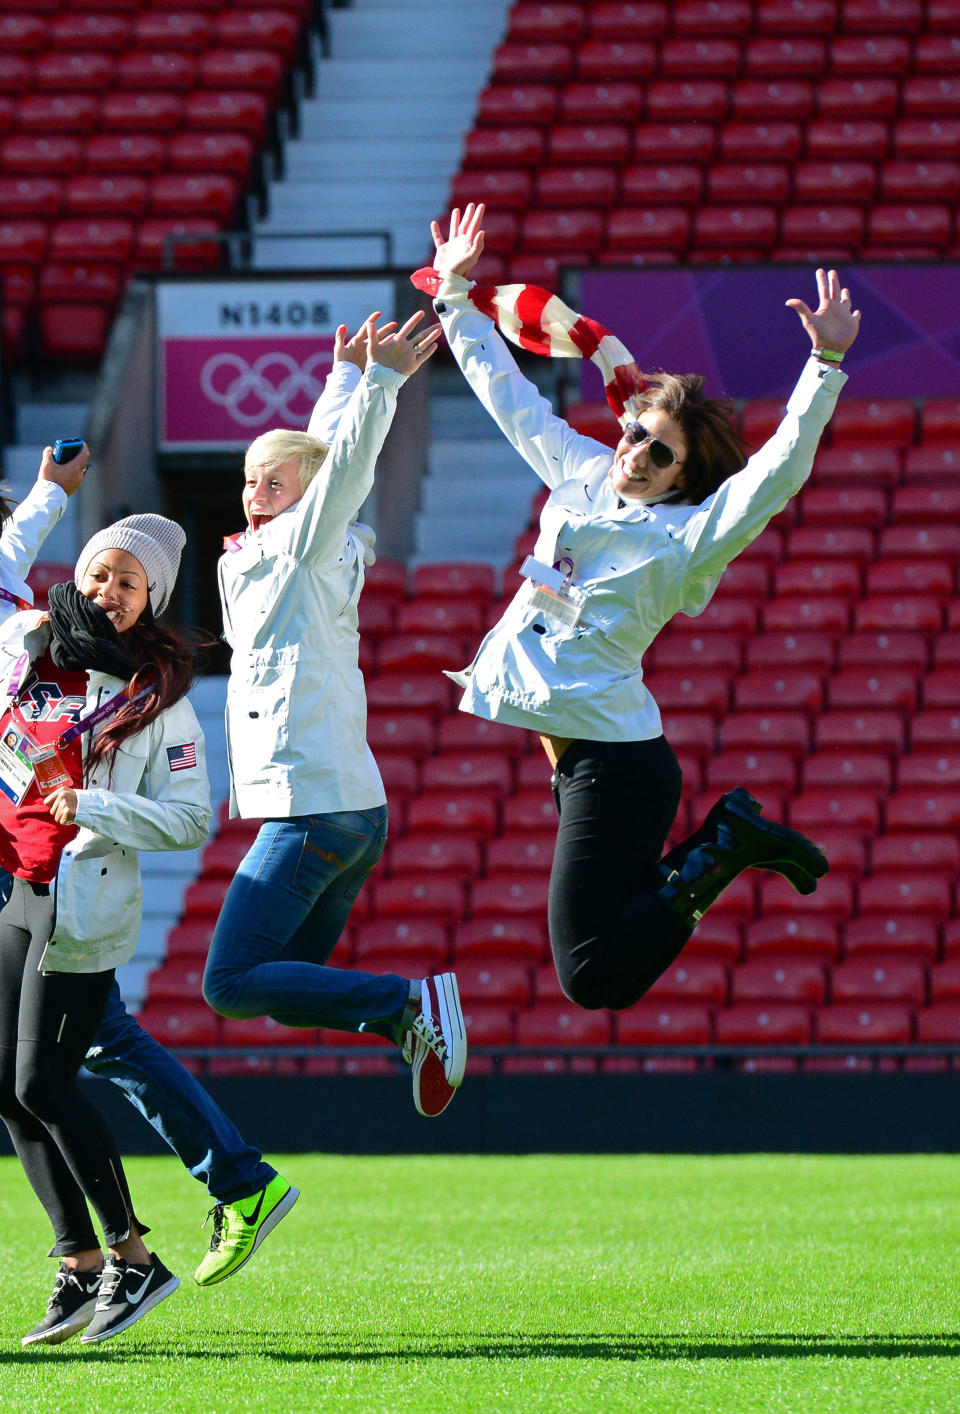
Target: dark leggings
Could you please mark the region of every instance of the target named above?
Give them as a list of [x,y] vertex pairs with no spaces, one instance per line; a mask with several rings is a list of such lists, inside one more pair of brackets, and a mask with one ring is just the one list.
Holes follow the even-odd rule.
[[50,1256],[70,1255],[100,1247],[87,1206],[88,1198],[102,1225],[108,1247],[130,1236],[132,1207],[119,1153],[103,1118],[77,1087],[77,1074],[98,1029],[113,981],[113,970],[96,973],[42,973],[38,967],[54,922],[53,899],[37,887],[15,879],[11,895],[0,915],[0,1111],[26,1175],[52,1223],[55,1240]]
[[676,958],[691,932],[656,893],[662,881],[656,869],[680,802],[681,771],[672,748],[663,736],[654,739],[622,743],[576,740],[564,751],[552,780],[560,820],[549,893],[549,929],[556,970],[565,994],[580,1007],[621,1009],[633,1005]]

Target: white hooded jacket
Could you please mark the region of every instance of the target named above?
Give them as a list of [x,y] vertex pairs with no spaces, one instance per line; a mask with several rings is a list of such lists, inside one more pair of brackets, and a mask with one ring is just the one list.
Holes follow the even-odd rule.
[[316,476],[296,503],[259,529],[234,537],[217,566],[226,639],[233,650],[227,694],[226,730],[231,780],[231,814],[246,817],[288,817],[368,809],[386,803],[378,768],[366,742],[366,697],[358,660],[359,642],[357,604],[364,582],[364,564],[373,562],[372,533],[353,521],[373,485],[374,465],[391,422],[404,376],[387,367],[372,363],[361,377],[353,364],[337,363],[308,430],[325,442],[336,424],[332,448]]

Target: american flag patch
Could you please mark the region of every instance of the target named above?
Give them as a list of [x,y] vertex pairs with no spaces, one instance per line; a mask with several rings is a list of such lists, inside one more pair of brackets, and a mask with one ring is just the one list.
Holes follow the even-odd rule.
[[196,767],[197,763],[195,743],[188,743],[167,748],[168,763],[171,771],[192,768]]

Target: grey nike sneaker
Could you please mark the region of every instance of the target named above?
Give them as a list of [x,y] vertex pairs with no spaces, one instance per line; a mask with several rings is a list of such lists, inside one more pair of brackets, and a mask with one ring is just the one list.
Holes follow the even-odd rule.
[[103,1271],[94,1316],[81,1338],[81,1343],[96,1343],[116,1336],[140,1319],[179,1287],[179,1279],[164,1266],[155,1253],[150,1253],[151,1259],[149,1266],[133,1264],[118,1258],[108,1259]]
[[22,1345],[26,1347],[35,1344],[59,1344],[86,1328],[93,1319],[101,1280],[101,1270],[75,1271],[61,1263],[46,1313],[42,1320],[22,1338]]

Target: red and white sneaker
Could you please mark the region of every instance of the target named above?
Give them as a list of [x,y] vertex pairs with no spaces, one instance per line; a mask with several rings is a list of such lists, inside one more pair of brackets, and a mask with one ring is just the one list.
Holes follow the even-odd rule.
[[464,1077],[467,1054],[467,1037],[454,973],[442,973],[422,981],[420,1011],[403,1039],[403,1054],[411,1062],[413,1097],[417,1112],[426,1117],[436,1117],[447,1107]]

